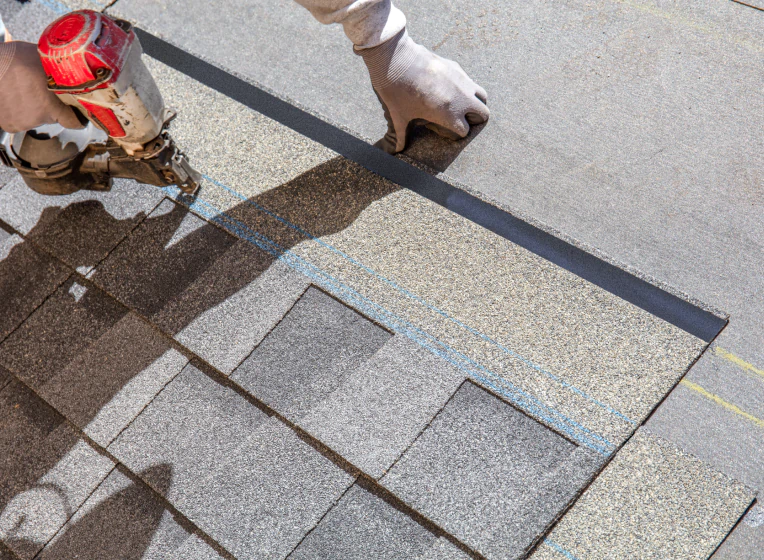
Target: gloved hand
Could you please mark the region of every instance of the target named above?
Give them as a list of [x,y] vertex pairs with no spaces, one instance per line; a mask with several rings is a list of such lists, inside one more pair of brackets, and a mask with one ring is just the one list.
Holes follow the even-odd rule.
[[14,41],[0,44],[0,128],[8,132],[17,132],[31,129],[44,124],[58,123],[67,128],[83,128],[72,108],[61,102],[56,95],[47,89],[47,79],[40,60],[36,45],[32,43]]
[[404,28],[399,34],[378,46],[366,49],[356,49],[366,63],[373,87],[383,107],[389,130],[382,141],[382,147],[389,153],[397,153],[405,148],[408,129],[411,123],[425,122],[428,128],[447,138],[456,139],[466,137],[470,126],[488,121],[489,111],[486,105],[487,96],[486,91],[469,78],[459,64],[439,56],[412,41]]

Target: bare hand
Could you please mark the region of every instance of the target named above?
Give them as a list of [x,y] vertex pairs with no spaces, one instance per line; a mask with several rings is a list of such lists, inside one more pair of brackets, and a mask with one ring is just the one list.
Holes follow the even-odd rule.
[[42,67],[36,45],[32,43],[13,41],[0,44],[0,128],[8,132],[17,132],[31,129],[44,124],[58,123],[67,128],[79,128],[83,127],[71,107],[64,104],[47,87],[47,78]]

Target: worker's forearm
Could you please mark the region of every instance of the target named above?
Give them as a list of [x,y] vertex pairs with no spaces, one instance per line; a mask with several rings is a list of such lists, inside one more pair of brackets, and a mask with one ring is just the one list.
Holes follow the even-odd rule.
[[295,0],[309,10],[318,21],[325,24],[336,23],[342,23],[345,32],[357,49],[362,49],[376,46],[395,36],[405,27],[406,21],[404,14],[393,5],[391,0]]

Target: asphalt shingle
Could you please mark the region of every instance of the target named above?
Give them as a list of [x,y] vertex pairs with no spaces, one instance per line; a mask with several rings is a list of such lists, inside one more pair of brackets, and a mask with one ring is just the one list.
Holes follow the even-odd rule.
[[324,559],[363,560],[371,558],[383,558],[387,560],[406,560],[419,558],[433,547],[437,537],[404,513],[357,485],[354,485],[321,521],[317,527],[304,539],[293,553],[289,556],[290,560],[320,560]]
[[166,332],[175,333],[175,339],[224,373],[229,374],[242,362],[282,318],[309,286],[308,279],[276,259],[270,254],[245,241],[238,241],[191,285],[168,304],[154,319]]
[[80,191],[71,195],[61,196],[47,196],[38,194],[27,187],[19,176],[6,185],[0,192],[0,218],[21,233],[72,267],[85,274],[102,259],[139,223],[158,205],[164,196],[164,192],[156,187],[139,184],[133,181],[117,180],[111,192]]
[[[39,556],[40,560],[68,560],[81,557],[107,559],[125,558],[147,560],[159,560],[171,558],[190,558],[177,555],[195,547],[188,542],[198,538],[178,522],[164,506],[161,500],[143,484],[134,482],[118,470],[114,470],[51,541]],[[162,477],[166,479],[172,474],[166,464],[153,467],[153,478]]]
[[188,363],[188,359],[170,347],[167,341],[132,313],[128,313],[89,348],[39,388],[39,394],[80,428],[96,442],[105,447],[117,436],[166,384],[172,380]]
[[23,559],[31,559],[66,522],[71,515],[113,468],[113,462],[98,453],[80,438],[66,423],[64,418],[18,381],[13,381],[0,392],[0,538]]
[[371,358],[349,374],[339,387],[297,421],[300,426],[374,478],[380,478],[453,394],[464,379],[464,373],[404,336],[395,335]]
[[0,392],[4,388],[6,384],[10,382],[12,378],[11,374],[7,371],[4,367],[0,366]]
[[350,373],[368,359],[391,338],[390,334],[342,303],[315,288],[310,288],[275,328],[240,366],[232,374],[231,378],[259,399],[290,419],[300,418],[343,383]]
[[69,273],[65,266],[17,235],[13,235],[0,228],[0,341],[14,329],[62,282],[66,279]]
[[213,470],[199,486],[200,492],[185,494],[179,507],[208,534],[238,558],[278,559],[286,556],[318,522],[321,518],[353,482],[353,478],[298,437],[291,429],[275,418],[269,418],[226,460]]
[[551,542],[540,546],[540,559],[550,557],[543,549],[563,550],[570,557],[603,560],[607,558],[669,558],[677,560],[700,560],[708,557],[741,517],[753,500],[754,494],[751,490],[681,451],[666,441],[639,430],[619,452],[612,461],[554,528],[548,538]]
[[166,488],[149,473],[142,475],[148,484],[165,495],[177,508],[226,549],[241,558],[281,558],[292,549],[352,483],[351,477],[300,439],[282,423],[266,415],[230,388],[220,385],[190,364],[110,446],[109,450],[133,472],[144,472],[156,465],[168,465],[172,473],[172,483]]
[[17,556],[0,541],[0,560],[19,560]]
[[98,443],[106,446],[185,365],[188,360],[175,350],[152,328],[89,282],[73,277],[46,301],[0,348],[0,360],[4,363],[49,403]]
[[235,243],[236,238],[192,214],[185,208],[165,199],[148,217],[145,221],[96,268],[92,275],[93,281],[144,317],[153,318],[165,305],[188,287],[210,267],[219,256]]
[[466,560],[471,557],[455,546],[445,538],[441,537],[429,548],[419,560]]
[[[202,491],[201,480],[207,473],[213,471],[242,444],[248,435],[268,418],[265,414],[231,389],[218,383],[192,365],[188,365],[152,402],[107,449],[133,472],[145,472],[144,480],[156,490],[164,494],[175,504],[187,492]],[[160,464],[170,465],[172,472],[172,484],[167,488],[164,479],[153,479],[151,467]]]
[[185,542],[182,547],[175,552],[170,558],[172,560],[222,560],[223,557],[218,554],[213,548],[206,543],[197,535],[193,533]]
[[576,495],[597,467],[599,460],[588,449],[577,446],[471,382],[465,382],[431,424],[382,480],[382,484],[424,515],[467,544],[490,558],[515,558],[521,556]]
[[38,389],[61,372],[71,362],[99,339],[129,312],[126,308],[85,280],[72,276],[60,287],[9,337],[0,346],[0,362],[33,388]]

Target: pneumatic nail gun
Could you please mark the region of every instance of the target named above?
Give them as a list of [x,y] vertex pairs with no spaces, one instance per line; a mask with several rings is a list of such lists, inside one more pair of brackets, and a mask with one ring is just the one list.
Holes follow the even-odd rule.
[[49,25],[39,39],[38,48],[43,67],[48,79],[48,88],[66,104],[72,106],[85,127],[81,129],[66,129],[57,124],[45,125],[29,131],[12,134],[0,131],[0,157],[6,165],[16,167],[30,188],[44,194],[68,194],[80,190],[110,190],[113,178],[131,178],[143,183],[159,186],[177,185],[184,193],[195,194],[202,176],[193,169],[168,132],[168,126],[176,114],[166,108],[159,89],[141,59],[142,50],[131,24],[91,10],[83,10],[64,15]]

